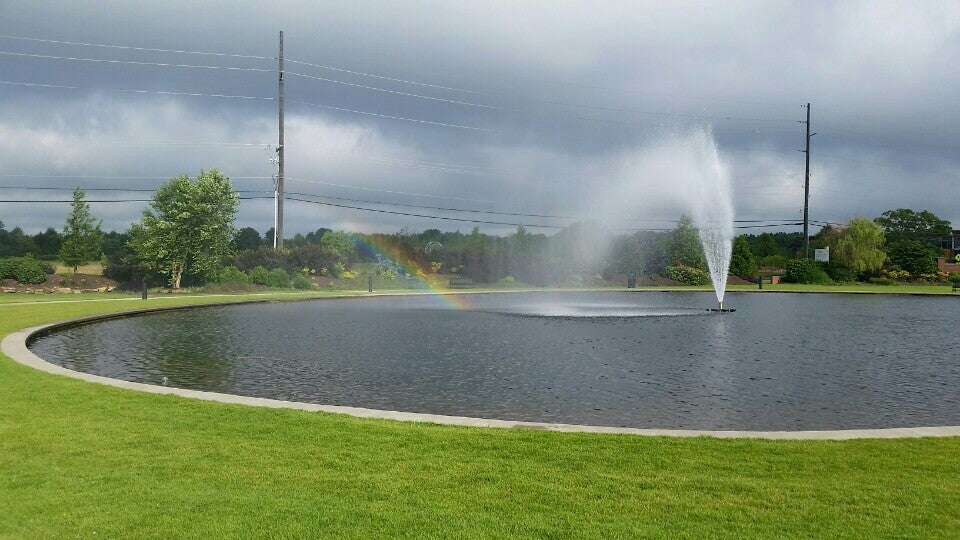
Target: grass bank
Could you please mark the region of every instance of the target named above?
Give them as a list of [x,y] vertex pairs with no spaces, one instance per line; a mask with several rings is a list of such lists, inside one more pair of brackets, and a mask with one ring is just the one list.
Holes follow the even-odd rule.
[[[470,428],[403,423],[288,410],[272,410],[137,393],[40,373],[0,356],[0,537],[312,537],[316,536],[501,537],[758,537],[958,537],[960,528],[960,438],[836,441],[782,441],[661,438]],[[0,335],[43,322],[142,307],[139,301],[109,299],[95,302],[0,304]],[[153,299],[151,305],[179,305],[250,299],[243,296]]]

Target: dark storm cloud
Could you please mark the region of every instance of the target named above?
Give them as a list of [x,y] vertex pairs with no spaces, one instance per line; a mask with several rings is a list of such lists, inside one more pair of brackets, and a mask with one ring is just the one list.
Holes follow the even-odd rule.
[[[733,176],[737,215],[746,218],[794,218],[802,206],[802,103],[813,102],[814,143],[812,212],[815,219],[842,220],[900,206],[927,208],[958,222],[958,111],[953,93],[960,85],[960,8],[944,3],[860,2],[823,3],[455,2],[234,2],[218,5],[177,2],[138,3],[0,2],[0,34],[82,42],[255,55],[266,59],[174,54],[0,39],[0,51],[100,59],[274,69],[278,30],[286,31],[286,58],[435,85],[419,85],[290,63],[286,70],[358,85],[461,102],[453,103],[288,75],[288,164],[288,190],[338,197],[341,205],[373,206],[341,199],[399,202],[413,205],[594,216],[592,191],[617,189],[618,182],[640,183],[649,195],[627,205],[632,215],[673,217],[684,209],[654,196],[670,189],[668,178],[639,178],[630,171],[631,156],[647,142],[692,125],[711,125]],[[123,93],[134,89],[272,97],[276,92],[275,73],[72,61],[0,55],[0,80],[75,86],[81,90],[0,85],[0,174],[57,175],[53,178],[0,177],[0,186],[153,187],[156,179],[65,178],[61,176],[164,176],[218,166],[237,178],[239,189],[270,189],[270,145],[276,142],[275,101]],[[326,226],[392,230],[402,226],[470,229],[472,225],[288,202],[288,230],[295,232]],[[65,207],[0,204],[0,220],[32,230],[61,223]],[[250,199],[241,206],[240,222],[266,230],[272,223],[272,201]],[[139,216],[137,204],[94,206],[107,227],[122,227]],[[306,106],[292,100],[492,131],[419,123]],[[247,146],[189,146],[183,142],[242,143]],[[422,209],[412,213],[458,216],[463,214]]]

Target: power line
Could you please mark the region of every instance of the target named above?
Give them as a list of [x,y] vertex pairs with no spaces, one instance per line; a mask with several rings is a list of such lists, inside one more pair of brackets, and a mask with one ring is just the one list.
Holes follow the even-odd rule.
[[[829,131],[835,131],[859,136],[889,142],[893,144],[899,145],[903,144],[903,141],[887,137],[839,127],[832,125],[825,125],[821,124],[821,129],[825,129]],[[940,145],[912,141],[911,144],[944,150],[952,152],[958,152],[956,148]],[[919,154],[922,155],[926,155],[930,156],[930,154]],[[931,156],[934,157],[943,157],[941,156]]]
[[169,49],[141,47],[79,42],[34,38],[18,36],[4,35],[0,35],[0,38],[6,39],[47,43],[106,48],[143,51],[186,54],[197,55],[205,55],[227,57],[253,59],[272,60],[275,58],[261,56],[215,52]]
[[[308,193],[286,192],[290,195],[301,197],[311,197],[349,202],[436,210],[444,211],[525,217],[562,219],[581,219],[581,217],[560,215],[505,212],[482,210],[407,204],[330,196]],[[0,186],[0,190],[30,190],[53,191],[72,191],[76,188],[56,187],[14,186]],[[122,192],[154,192],[156,189],[144,188],[93,188],[86,187],[78,189],[87,192],[105,191]],[[734,223],[767,224],[774,226],[780,225],[769,223],[777,221],[791,222],[795,219],[767,219],[763,220],[734,220]],[[662,223],[678,223],[678,219],[627,219],[623,221]],[[237,190],[237,193],[273,193],[265,190]],[[124,202],[139,202],[148,200],[134,199],[123,199]],[[267,199],[271,196],[262,197],[242,197],[246,199]],[[71,200],[45,200],[45,202],[71,202]],[[101,201],[87,200],[90,202],[103,202]],[[113,201],[118,199],[109,199]]]
[[421,99],[448,103],[481,108],[520,112],[523,112],[518,109],[509,108],[505,107],[454,100],[400,91],[365,85],[310,75],[287,71],[286,74],[305,78],[364,89],[374,91],[417,98]]
[[[356,206],[290,197],[289,200],[311,204],[378,213],[411,217],[471,223],[521,227],[532,228],[538,228],[561,229],[567,226],[563,225],[532,224],[509,222],[460,218],[403,212]],[[786,223],[782,224],[762,225],[752,225],[734,226],[737,229],[787,226],[800,224],[798,223]],[[673,229],[632,229],[622,228],[616,230],[633,231],[664,231]]]
[[[104,191],[113,192],[155,192],[157,188],[112,188],[80,187],[76,188],[64,187],[30,186],[0,186],[0,190],[27,190],[50,191],[73,191],[77,189],[86,192]],[[272,193],[272,190],[236,190],[237,193]]]
[[[6,35],[0,35],[4,39],[66,45],[155,52],[239,58],[265,60],[275,60],[275,57],[217,52],[159,48],[129,46],[110,44],[79,42]],[[653,92],[615,88],[562,81],[547,81],[543,79],[538,79],[555,84],[574,86],[641,95],[743,104],[777,106],[783,105],[774,103],[703,96],[696,96],[688,94]],[[490,94],[486,92],[405,79],[341,68],[299,60],[287,59],[286,62],[332,71],[425,87],[475,94]]]
[[115,92],[130,93],[136,93],[185,96],[213,97],[220,98],[243,99],[252,100],[266,100],[273,101],[277,99],[273,97],[254,96],[223,94],[207,93],[184,92],[147,90],[127,89],[119,89]]
[[[135,176],[113,175],[54,175],[32,174],[9,174],[3,173],[0,177],[19,178],[59,178],[82,179],[159,179],[166,180],[177,176],[184,173],[162,176]],[[230,179],[272,179],[272,176],[231,176]]]
[[286,61],[292,63],[328,70],[346,73],[379,79],[386,80],[408,84],[460,92],[478,94],[484,94],[484,92],[453,87],[439,85],[386,76],[367,73],[329,66],[296,60],[287,59]]
[[46,59],[101,63],[167,67],[237,71],[260,72],[266,72],[275,73],[276,70],[271,69],[244,67],[207,65],[183,64],[120,60],[112,59],[99,59],[36,54],[5,51],[0,51],[0,55]]
[[486,132],[500,132],[500,130],[470,126],[430,121],[383,114],[324,105],[304,101],[294,100],[286,100],[289,102],[314,107],[345,112],[404,121],[430,125],[447,127]]
[[[236,95],[205,93],[123,89],[111,90],[103,90],[63,85],[55,85],[14,81],[0,81],[1,84],[81,90],[117,92],[174,95],[261,100],[276,101],[276,97]],[[500,132],[500,130],[417,119],[344,108],[297,100],[286,100],[290,102],[313,107],[397,120],[429,125],[439,126],[486,132]]]
[[829,159],[871,165],[879,167],[892,169],[915,173],[922,173],[927,172],[919,169],[905,167],[872,161],[849,158],[826,154],[820,154],[820,156]]
[[[10,199],[0,199],[0,203],[21,203],[25,204],[58,203],[74,203],[73,199],[28,199],[30,200],[20,199],[16,200]],[[154,199],[103,199],[95,200],[86,198],[85,202],[92,203],[119,203],[142,202],[152,202]],[[239,196],[238,199],[243,200],[266,199],[272,199],[272,196]]]
[[[526,110],[514,107],[510,107],[448,99],[354,83],[333,79],[288,71],[287,74],[300,77],[373,91],[471,107],[544,116],[567,118],[578,120],[627,125],[638,125],[636,121],[613,120],[609,119],[577,116],[554,113]],[[586,105],[544,100],[534,100],[542,103],[573,108],[584,108],[634,114],[709,120],[731,120],[757,122],[788,122],[787,120],[732,117],[728,116],[717,116],[648,111],[632,109]]]
[[445,196],[421,193],[382,189],[359,186],[349,185],[309,179],[287,177],[287,180],[298,182],[310,183],[343,188],[393,194],[441,199],[467,201],[473,202],[496,203],[497,201],[449,196]]
[[133,93],[152,94],[171,95],[194,96],[224,98],[244,99],[255,100],[277,100],[273,97],[223,94],[190,92],[180,92],[151,90],[129,89],[104,89],[64,85],[59,85],[36,83],[32,83],[16,81],[0,80],[0,84],[13,85],[32,87],[38,87],[62,89],[85,90],[94,92]]

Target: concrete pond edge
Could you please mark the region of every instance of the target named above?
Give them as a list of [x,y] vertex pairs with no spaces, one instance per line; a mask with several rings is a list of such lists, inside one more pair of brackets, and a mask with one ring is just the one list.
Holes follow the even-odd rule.
[[[156,394],[163,394],[223,403],[350,415],[355,417],[473,427],[498,428],[520,428],[553,431],[655,436],[769,439],[788,440],[842,440],[872,438],[904,438],[960,436],[960,426],[945,426],[857,429],[789,431],[712,430],[637,428],[507,420],[408,412],[297,402],[154,385],[110,378],[72,370],[48,362],[33,353],[28,346],[35,338],[63,328],[113,319],[176,310],[283,301],[272,299],[251,300],[139,309],[54,322],[17,330],[6,335],[0,343],[0,351],[18,363],[43,372],[124,389]],[[303,298],[298,301],[399,296],[395,294],[374,294]]]

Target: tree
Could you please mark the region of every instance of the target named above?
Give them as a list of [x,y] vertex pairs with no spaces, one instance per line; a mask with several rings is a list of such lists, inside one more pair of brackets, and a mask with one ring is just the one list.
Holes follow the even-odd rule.
[[888,241],[895,242],[902,240],[910,240],[921,241],[938,239],[951,236],[951,225],[949,221],[940,218],[931,212],[926,210],[918,212],[910,209],[901,208],[887,211],[874,221],[883,227]]
[[837,260],[849,268],[859,273],[868,272],[874,272],[880,269],[886,259],[886,254],[881,248],[884,243],[884,230],[880,225],[867,219],[854,219],[843,229],[837,241]]
[[78,272],[78,267],[100,258],[102,246],[102,233],[100,229],[100,223],[96,222],[85,199],[85,192],[78,188],[73,191],[72,209],[68,217],[64,228],[63,239],[60,247],[59,256],[61,260],[66,266],[73,267],[74,274]]
[[273,247],[275,240],[275,229],[276,228],[272,227],[264,233],[263,240],[263,246]]
[[741,235],[734,242],[731,258],[729,273],[738,276],[752,276],[758,272],[758,265],[756,260],[751,252],[747,241],[745,237]]
[[168,275],[170,286],[179,290],[184,274],[207,279],[217,276],[225,258],[231,254],[231,242],[235,233],[233,224],[238,204],[238,197],[228,178],[220,171],[213,169],[202,173],[194,181],[185,175],[177,176],[160,186],[154,194],[149,208],[144,211],[142,221],[131,228],[131,246],[138,258],[148,269]]
[[32,239],[38,250],[38,255],[43,256],[57,256],[60,250],[61,244],[61,239],[60,235],[55,229],[51,227],[40,233],[33,236]]
[[941,252],[938,248],[922,242],[911,240],[900,240],[887,246],[887,252],[891,262],[902,269],[915,275],[935,273],[938,269],[937,259]]
[[690,267],[698,268],[702,270],[706,270],[706,261],[700,241],[699,234],[690,217],[683,215],[679,221],[676,229],[670,233],[665,239],[664,251],[667,259],[667,266],[671,266],[677,263]]
[[351,264],[356,258],[356,244],[349,234],[343,231],[331,231],[327,230],[320,239],[319,245],[322,249],[331,253],[338,257],[344,264]]
[[759,242],[757,256],[761,258],[778,255],[782,254],[780,249],[775,240],[774,236],[769,233],[762,233],[759,237]]
[[613,242],[610,249],[610,262],[606,273],[611,274],[621,273],[622,274],[635,274],[639,275],[643,270],[644,262],[642,250],[636,234],[632,234],[616,238]]
[[244,227],[238,231],[235,240],[236,249],[241,250],[249,250],[259,248],[262,244],[262,240],[259,232],[251,227]]
[[832,251],[836,251],[837,243],[839,239],[841,232],[839,228],[830,225],[826,225],[821,228],[819,232],[811,238],[811,246],[816,249],[821,249],[828,248]]

